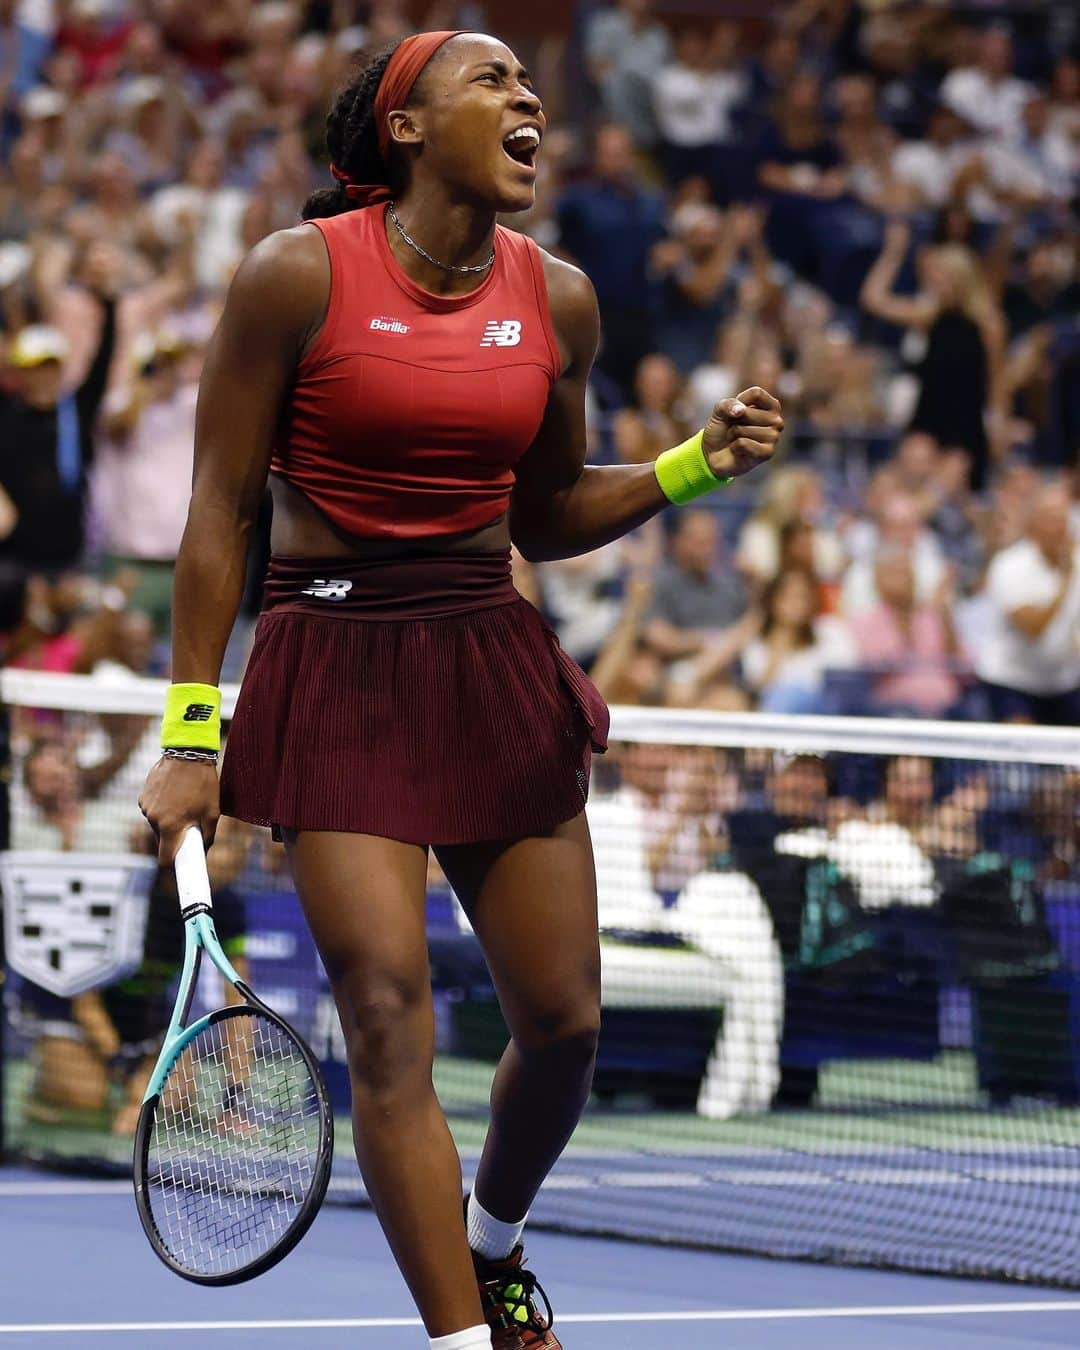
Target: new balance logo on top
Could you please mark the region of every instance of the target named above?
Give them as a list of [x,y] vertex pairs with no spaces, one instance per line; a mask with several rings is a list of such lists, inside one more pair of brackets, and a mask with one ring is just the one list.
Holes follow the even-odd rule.
[[352,582],[348,580],[331,580],[315,579],[309,587],[301,593],[322,599],[337,600],[345,599],[352,587]]
[[193,703],[188,705],[183,715],[183,722],[206,722],[210,720],[214,710],[212,705],[200,703]]
[[522,322],[515,320],[491,321],[487,323],[481,342],[481,347],[512,347],[520,344],[521,338]]
[[408,334],[411,330],[410,326],[397,319],[382,317],[375,317],[370,320],[370,330],[389,333],[402,334]]

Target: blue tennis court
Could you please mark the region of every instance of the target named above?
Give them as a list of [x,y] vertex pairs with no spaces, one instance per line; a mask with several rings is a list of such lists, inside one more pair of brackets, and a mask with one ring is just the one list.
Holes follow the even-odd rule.
[[[208,1291],[179,1281],[158,1263],[141,1234],[127,1182],[74,1180],[11,1167],[0,1171],[0,1268],[4,1273],[0,1345],[52,1350],[113,1346],[155,1350],[179,1350],[184,1346],[264,1346],[282,1350],[349,1347],[396,1350],[424,1343],[414,1309],[370,1210],[326,1206],[303,1244],[284,1263],[252,1284]],[[644,1350],[662,1342],[687,1347],[830,1347],[991,1347],[995,1350],[1074,1345],[1080,1332],[1080,1298],[1055,1291],[795,1263],[534,1233],[528,1247],[556,1308],[560,1334],[569,1350]]]

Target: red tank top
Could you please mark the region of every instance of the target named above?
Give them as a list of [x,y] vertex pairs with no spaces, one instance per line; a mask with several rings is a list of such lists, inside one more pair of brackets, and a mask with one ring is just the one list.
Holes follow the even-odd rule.
[[411,538],[469,531],[491,523],[507,510],[517,462],[536,437],[561,362],[550,318],[541,255],[532,240],[497,226],[494,264],[479,288],[465,296],[441,297],[423,290],[402,271],[387,242],[382,205],[311,222],[323,233],[331,266],[330,295],[323,328],[299,366],[271,464],[272,471],[301,491],[338,527],[357,536]]

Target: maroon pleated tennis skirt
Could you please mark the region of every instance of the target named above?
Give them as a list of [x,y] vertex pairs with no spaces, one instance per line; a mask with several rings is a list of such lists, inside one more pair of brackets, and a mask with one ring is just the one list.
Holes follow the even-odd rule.
[[222,773],[222,808],[226,814],[275,829],[359,832],[422,844],[456,844],[544,833],[584,809],[592,752],[606,749],[608,713],[601,695],[581,669],[564,653],[550,627],[513,586],[508,551],[368,561],[274,557],[270,563],[256,636],[228,738]]

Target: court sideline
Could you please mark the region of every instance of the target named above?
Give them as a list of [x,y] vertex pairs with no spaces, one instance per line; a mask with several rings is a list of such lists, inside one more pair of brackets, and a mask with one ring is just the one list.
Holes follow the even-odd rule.
[[[424,1343],[409,1297],[369,1211],[326,1207],[302,1245],[277,1269],[249,1284],[222,1290],[203,1290],[171,1276],[152,1254],[139,1229],[128,1187],[124,1182],[84,1182],[9,1167],[0,1171],[0,1346],[38,1350],[76,1350],[112,1347],[145,1350],[261,1346],[271,1350],[415,1350]],[[893,1350],[1019,1350],[1023,1347],[1076,1345],[1080,1333],[1080,1296],[1037,1288],[798,1264],[536,1233],[529,1240],[534,1262],[555,1304],[566,1350],[641,1350],[661,1344],[692,1349],[776,1350],[781,1347]]]

